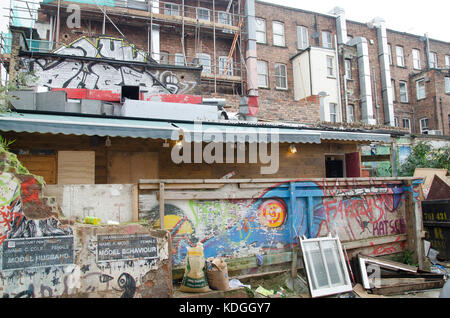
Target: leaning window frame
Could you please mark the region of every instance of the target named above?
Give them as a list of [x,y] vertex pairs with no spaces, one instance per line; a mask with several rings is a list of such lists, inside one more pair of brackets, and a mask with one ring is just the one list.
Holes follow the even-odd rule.
[[[306,270],[309,288],[312,298],[322,297],[326,296],[351,292],[353,289],[350,278],[349,273],[343,252],[342,245],[338,237],[333,237],[330,235],[326,237],[311,239],[299,238],[305,270]],[[343,274],[342,280],[343,284],[338,286],[323,288],[313,288],[313,280],[315,280],[315,285],[318,286],[317,280],[315,271],[311,272],[310,268],[313,268],[312,260],[305,252],[305,244],[318,242],[322,260],[324,265],[329,286],[331,285],[331,279],[325,256],[320,243],[327,241],[336,244],[338,256],[339,265],[343,272],[339,274]],[[309,263],[312,266],[308,266]]]

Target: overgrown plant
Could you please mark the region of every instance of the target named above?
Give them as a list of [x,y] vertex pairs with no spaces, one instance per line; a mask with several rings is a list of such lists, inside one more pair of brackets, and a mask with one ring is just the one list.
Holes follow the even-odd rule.
[[17,72],[17,80],[12,82],[10,81],[6,82],[5,85],[0,85],[0,113],[4,113],[10,111],[10,107],[12,98],[9,94],[11,92],[22,89],[31,87],[36,83],[37,79],[33,72]]
[[443,147],[438,149],[434,149],[429,143],[421,142],[414,147],[411,154],[408,158],[405,163],[400,166],[399,175],[401,176],[408,177],[413,176],[416,168],[424,168],[445,169],[450,170],[450,147]]

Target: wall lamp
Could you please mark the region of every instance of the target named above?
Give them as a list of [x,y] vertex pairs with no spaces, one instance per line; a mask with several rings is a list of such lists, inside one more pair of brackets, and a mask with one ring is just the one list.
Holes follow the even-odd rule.
[[292,154],[296,154],[298,152],[297,149],[295,145],[291,145],[289,148],[289,152]]

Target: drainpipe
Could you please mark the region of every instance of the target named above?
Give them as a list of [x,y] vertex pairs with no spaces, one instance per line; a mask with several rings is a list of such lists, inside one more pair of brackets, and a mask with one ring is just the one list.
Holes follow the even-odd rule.
[[428,33],[425,33],[425,49],[427,61],[427,69],[429,70],[431,69],[430,52],[430,45]]
[[[152,23],[151,28],[151,46],[152,58],[157,61],[159,62],[160,60],[160,26]],[[151,13],[160,13],[159,6],[159,0],[152,0],[150,1],[151,9]]]
[[336,65],[337,85],[338,97],[340,113],[340,122],[343,122],[343,112],[342,101],[341,86],[340,73],[340,69],[339,65],[340,65],[339,61],[338,46],[337,36],[335,36],[334,39],[335,45]]
[[259,106],[258,99],[257,63],[257,54],[256,31],[255,4],[255,0],[246,0],[244,9],[245,19],[245,24],[247,36],[246,50],[246,54],[247,86],[247,94],[248,98],[244,98],[241,102],[242,108],[240,113],[244,114],[249,121],[257,121],[258,110]]
[[394,127],[395,125],[394,112],[394,108],[391,77],[390,70],[388,47],[386,26],[385,25],[385,20],[381,18],[375,18],[369,23],[376,28],[378,41],[378,56],[380,65],[380,69],[382,88],[383,103],[384,115],[384,124]]
[[371,125],[375,125],[376,123],[373,112],[372,87],[371,83],[370,64],[369,58],[368,43],[366,39],[362,37],[356,37],[349,42],[348,45],[357,47],[358,62],[359,70],[360,94],[361,103],[362,109],[362,122]]

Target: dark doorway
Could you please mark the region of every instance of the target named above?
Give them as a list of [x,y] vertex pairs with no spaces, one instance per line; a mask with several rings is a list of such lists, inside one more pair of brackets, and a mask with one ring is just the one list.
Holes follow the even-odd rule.
[[343,178],[344,176],[344,165],[343,160],[337,160],[333,157],[326,157],[326,164],[325,162],[326,170],[326,178]]
[[121,93],[121,99],[123,103],[125,100],[126,99],[136,100],[140,100],[140,87],[138,86],[122,86]]

